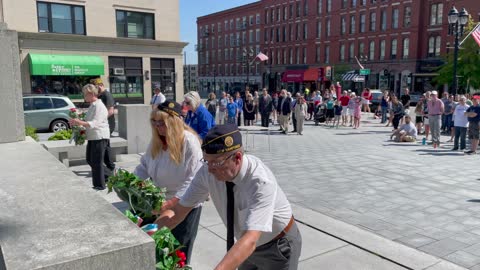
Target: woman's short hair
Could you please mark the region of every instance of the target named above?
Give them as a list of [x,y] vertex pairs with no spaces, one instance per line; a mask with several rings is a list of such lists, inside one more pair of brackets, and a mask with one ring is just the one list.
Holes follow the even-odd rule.
[[211,99],[216,99],[216,97],[215,93],[211,92],[210,94],[209,92],[208,98]]
[[92,84],[86,84],[82,89],[82,93],[85,94],[88,92],[88,93],[92,93],[94,96],[98,96],[99,91],[97,86],[96,86]]
[[190,102],[191,107],[195,110],[198,108],[201,103],[201,100],[199,95],[198,92],[194,91],[191,91],[184,95],[184,99]]

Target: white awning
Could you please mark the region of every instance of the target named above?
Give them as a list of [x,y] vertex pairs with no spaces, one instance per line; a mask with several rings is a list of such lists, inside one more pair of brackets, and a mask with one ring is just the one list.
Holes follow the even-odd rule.
[[365,80],[365,77],[363,75],[359,75],[352,72],[348,72],[342,76],[342,80],[345,81],[362,82],[366,81]]

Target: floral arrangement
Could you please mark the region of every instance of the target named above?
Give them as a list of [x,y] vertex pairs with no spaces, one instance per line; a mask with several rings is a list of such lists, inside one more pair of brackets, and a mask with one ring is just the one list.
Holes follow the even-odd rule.
[[131,212],[143,218],[148,218],[154,216],[153,211],[160,211],[162,205],[165,201],[165,189],[156,187],[151,180],[143,180],[134,174],[120,168],[115,175],[109,177],[109,180],[107,184],[108,189],[108,193],[115,191],[121,200],[128,202],[130,207]]
[[[72,135],[70,139],[70,144],[73,140],[75,143],[75,145],[82,145],[85,143],[86,137],[86,128],[81,126],[73,126],[72,129]],[[76,108],[71,108],[69,113],[69,117],[73,119],[77,119],[77,118],[83,121],[85,120],[86,113],[78,113]]]
[[[154,216],[153,212],[160,210],[165,200],[165,189],[158,188],[153,184],[151,180],[141,180],[134,174],[120,168],[115,175],[109,177],[107,185],[108,189],[108,193],[115,191],[122,200],[129,203],[130,210],[126,210],[125,215],[139,227],[143,222],[143,218],[149,218]],[[161,270],[191,270],[191,267],[185,265],[186,259],[184,252],[180,251],[181,245],[168,228],[166,227],[159,229],[157,224],[148,224],[140,228],[154,239],[156,247],[156,269]]]

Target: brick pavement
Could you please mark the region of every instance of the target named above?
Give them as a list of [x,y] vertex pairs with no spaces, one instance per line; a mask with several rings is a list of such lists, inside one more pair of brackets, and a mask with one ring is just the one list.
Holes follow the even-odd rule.
[[[271,168],[289,199],[298,204],[406,245],[445,259],[470,269],[480,269],[480,177],[475,175],[480,157],[464,155],[460,152],[451,152],[452,144],[442,144],[438,151],[429,146],[424,146],[419,143],[395,143],[388,140],[391,128],[378,124],[378,120],[363,120],[361,128],[357,130],[345,127],[334,129],[323,126],[314,126],[308,121],[303,136],[272,133],[271,140],[272,149],[269,153],[264,133],[255,135],[255,148],[250,147],[249,152],[261,158]],[[448,141],[449,137],[442,136],[442,142]]]

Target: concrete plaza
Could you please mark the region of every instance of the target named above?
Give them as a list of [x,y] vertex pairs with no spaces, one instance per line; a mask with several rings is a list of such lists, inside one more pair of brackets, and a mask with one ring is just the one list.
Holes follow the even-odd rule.
[[[277,126],[272,127],[270,137],[263,132],[249,132],[247,152],[258,156],[271,168],[294,208],[294,214],[300,225],[304,242],[300,269],[462,269],[445,261],[470,269],[480,269],[480,186],[474,169],[478,162],[479,156],[467,156],[460,152],[451,152],[452,144],[444,144],[438,149],[416,143],[395,143],[388,140],[391,129],[378,124],[378,120],[364,118],[361,128],[356,130],[346,127],[334,128],[315,126],[308,121],[303,136],[279,134]],[[195,269],[211,269],[223,256],[225,248],[225,229],[211,203],[207,202],[204,209],[192,264]],[[139,155],[124,155],[118,165],[131,171],[138,163]],[[89,166],[70,167],[74,172],[90,181]],[[98,192],[120,209],[124,206],[115,195]],[[268,139],[272,145],[269,151]],[[442,137],[443,142],[449,137]]]

